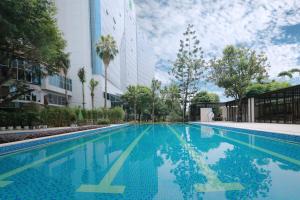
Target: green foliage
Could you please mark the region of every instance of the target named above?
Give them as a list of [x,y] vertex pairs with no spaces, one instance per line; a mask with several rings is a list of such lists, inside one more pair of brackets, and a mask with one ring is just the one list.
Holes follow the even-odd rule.
[[[154,116],[155,115],[155,121],[165,121],[170,112],[175,112],[179,116],[181,116],[181,109],[179,97],[179,90],[177,85],[173,84],[160,90],[156,89],[161,87],[152,86],[152,90],[150,88],[143,86],[129,86],[126,91],[122,97],[122,99],[125,103],[124,106],[127,114],[128,120],[133,119],[129,117],[135,116],[139,115],[139,120],[146,120],[146,121],[150,120],[151,114]],[[154,115],[153,114],[153,106],[154,108]],[[153,88],[156,88],[155,91]]]
[[92,109],[94,109],[94,96],[95,96],[94,92],[96,87],[98,86],[99,82],[92,78],[90,81],[90,87],[89,85],[91,94],[92,102]]
[[108,36],[101,36],[99,41],[96,46],[96,51],[98,55],[103,62],[105,66],[105,92],[104,107],[107,108],[107,69],[111,60],[113,60],[116,55],[118,54],[118,50],[116,42],[112,36],[110,35],[106,35]]
[[8,113],[0,110],[0,127],[6,127],[8,123],[7,120],[7,116],[8,118],[7,114]]
[[109,119],[110,121],[114,123],[116,123],[120,122],[124,120],[125,114],[124,110],[120,107],[115,107],[111,109],[110,108]]
[[99,119],[97,122],[98,125],[105,125],[110,124],[110,120],[108,119]]
[[265,83],[252,83],[247,87],[246,96],[249,97],[258,95],[263,93],[272,91],[288,87],[291,85],[287,82],[283,82],[271,81],[273,82]]
[[98,55],[103,61],[106,66],[108,66],[111,60],[113,60],[116,55],[118,54],[118,50],[116,42],[112,36],[110,35],[106,35],[108,36],[101,36],[99,41],[96,46],[96,51]]
[[269,65],[268,65],[266,56],[263,54],[258,54],[254,51],[249,49],[236,47],[230,45],[224,49],[222,58],[216,60],[212,60],[210,66],[211,71],[210,76],[211,80],[218,86],[225,89],[225,94],[229,97],[233,97],[236,101],[237,99],[239,104],[238,109],[238,118],[240,122],[242,115],[242,108],[241,106],[242,102],[242,98],[246,96],[247,88],[253,80],[258,80],[258,82],[266,78],[267,74],[266,69]]
[[151,92],[152,96],[151,94],[152,108],[152,121],[154,121],[155,115],[154,117],[155,113],[156,105],[157,105],[156,101],[158,101],[158,94],[159,96],[158,92],[160,91],[161,83],[161,82],[155,79],[153,79],[151,83]]
[[147,87],[138,85],[139,86],[129,86],[127,89],[127,90],[122,97],[122,98],[124,102],[127,106],[128,112],[133,112],[133,113],[135,117],[135,121],[136,119],[137,114],[138,114],[141,120],[142,115],[146,113],[150,113],[151,107],[151,101],[152,97],[151,93],[151,89]]
[[53,1],[43,0],[28,0],[24,1],[2,0],[0,2],[0,48],[7,53],[6,58],[8,58],[21,52],[23,59],[30,60],[36,63],[45,63],[48,72],[58,72],[59,69],[56,64],[59,57],[65,46],[65,42],[62,37],[62,35],[58,28],[55,18],[55,6]]
[[283,71],[278,74],[278,77],[285,77],[286,76],[290,78],[293,78],[293,74],[295,73],[299,73],[300,76],[300,69],[296,68],[294,68],[288,71]]
[[169,115],[168,115],[166,120],[170,122],[181,122],[182,120],[182,116],[178,113],[174,111],[171,111]]
[[82,84],[82,104],[84,110],[85,107],[85,95],[84,88],[84,84],[86,81],[86,72],[84,67],[83,67],[81,68],[80,68],[77,74],[77,75],[79,79]]
[[77,74],[78,77],[81,83],[84,84],[86,81],[86,72],[84,67],[83,67],[81,68],[80,68]]
[[186,109],[191,97],[197,92],[198,86],[199,81],[202,75],[205,63],[203,57],[203,52],[200,46],[200,41],[199,41],[192,25],[189,24],[186,30],[183,34],[185,39],[180,40],[180,46],[178,54],[177,52],[177,57],[175,62],[172,68],[171,73],[174,77],[178,86],[180,94],[183,107],[183,115],[186,116]]
[[254,51],[244,48],[240,48],[232,46],[227,46],[223,52],[223,57],[217,60],[211,61],[211,79],[220,87],[225,88],[225,93],[228,97],[232,97],[236,99],[240,99],[245,96],[247,87],[250,85],[253,80],[260,80],[264,79],[267,75],[266,68],[270,65],[268,65],[266,56],[263,54],[258,54]]
[[51,127],[55,127],[68,126],[73,123],[74,123],[76,119],[76,115],[73,109],[66,108],[62,108],[50,107],[51,108],[46,108],[41,111],[40,118],[43,123],[43,124],[47,125]]
[[[214,93],[210,93],[206,91],[202,91],[198,93],[194,96],[192,100],[192,104],[203,103],[219,103],[220,101],[220,99],[218,95]],[[219,106],[217,106],[213,108],[213,113],[216,115],[214,116],[218,116],[220,113],[221,112]]]
[[0,126],[26,126],[47,125],[50,127],[56,127],[69,126],[74,123],[85,124],[89,124],[92,122],[99,124],[99,121],[103,123],[100,124],[117,123],[123,122],[125,114],[122,108],[118,107],[113,108],[109,109],[85,110],[78,107],[77,108],[59,107],[48,107],[40,110],[38,109],[33,109],[23,110],[15,112],[15,111],[8,112],[4,111],[0,111]]
[[216,103],[220,102],[219,96],[218,95],[214,93],[210,93],[206,91],[202,91],[198,93],[194,96],[196,97],[193,97],[192,102],[193,104],[200,103]]
[[0,71],[0,87],[14,86],[16,90],[3,97],[0,103],[4,105],[25,94],[29,94],[32,90],[24,80],[19,80],[11,79],[14,73],[12,66],[13,60],[20,57],[27,62],[26,69],[27,67],[30,71],[32,66],[38,66],[39,64],[43,64],[43,70],[38,71],[41,75],[57,73],[61,67],[61,60],[65,46],[65,42],[55,20],[55,6],[53,1],[45,0],[26,0],[22,1],[14,0],[0,0],[0,63],[4,65]]

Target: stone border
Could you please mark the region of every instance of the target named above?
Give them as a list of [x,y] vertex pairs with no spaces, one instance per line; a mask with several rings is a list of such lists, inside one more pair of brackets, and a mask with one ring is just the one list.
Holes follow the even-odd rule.
[[21,141],[19,141],[8,143],[0,144],[0,155],[8,154],[11,153],[40,146],[52,143],[64,141],[82,137],[89,136],[107,131],[118,129],[130,125],[126,123],[127,124],[122,124],[112,125],[104,127],[99,128],[80,131],[62,134],[51,136],[43,137]]
[[261,136],[270,137],[283,140],[294,142],[299,142],[300,144],[300,136],[298,135],[289,134],[285,133],[274,132],[270,131],[256,130],[244,128],[230,127],[221,125],[213,124],[208,124],[200,122],[188,122],[188,124],[193,125],[201,125],[210,127],[214,128],[218,128],[231,131],[238,131],[243,132],[249,134]]

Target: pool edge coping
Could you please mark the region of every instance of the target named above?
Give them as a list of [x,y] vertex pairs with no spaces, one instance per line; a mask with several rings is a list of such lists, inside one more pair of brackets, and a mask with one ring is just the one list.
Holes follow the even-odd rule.
[[260,135],[268,137],[273,137],[286,140],[298,142],[300,143],[300,135],[298,135],[290,133],[285,133],[276,131],[272,131],[257,129],[253,129],[237,127],[228,126],[215,124],[210,124],[203,122],[188,122],[188,124],[193,125],[201,125],[215,128],[219,128],[227,130],[243,131],[247,131],[246,133],[254,135]]
[[[65,133],[57,135],[53,135],[49,136],[30,139],[0,144],[0,156],[28,149],[35,148],[40,146],[47,145],[53,143],[70,140],[87,136],[90,136],[95,134],[102,133],[102,131],[105,131],[113,130],[130,125],[129,123],[125,123],[123,124],[113,124],[108,126],[90,129],[86,130],[82,130],[78,131]],[[93,132],[85,135],[84,133],[90,131],[101,131],[97,133]],[[32,143],[32,145],[25,146],[27,145],[25,144],[29,144]]]

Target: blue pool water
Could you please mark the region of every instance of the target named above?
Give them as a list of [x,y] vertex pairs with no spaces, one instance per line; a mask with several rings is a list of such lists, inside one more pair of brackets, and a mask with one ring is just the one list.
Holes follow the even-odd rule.
[[112,200],[124,199],[133,200],[168,199],[172,200],[183,199],[300,199],[300,144],[293,142],[267,137],[203,126],[182,124],[157,124],[155,125],[131,125],[120,129],[72,140],[57,143],[0,157],[0,199],[7,200],[70,200],[77,199],[92,200],[99,199]]

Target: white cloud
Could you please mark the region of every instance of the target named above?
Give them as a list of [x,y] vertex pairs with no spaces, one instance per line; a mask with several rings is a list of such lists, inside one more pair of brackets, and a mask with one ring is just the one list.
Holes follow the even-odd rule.
[[[300,47],[299,43],[287,43],[284,38],[287,36],[282,27],[294,25],[300,22],[300,5],[299,0],[277,0],[273,1],[265,0],[220,0],[216,1],[206,0],[153,0],[149,1],[143,0],[136,0],[138,15],[138,21],[140,25],[147,33],[155,52],[157,60],[174,60],[179,46],[179,41],[188,23],[194,24],[206,56],[211,55],[219,56],[226,45],[233,44],[245,45],[250,47],[259,51],[265,51],[271,64],[270,75],[274,77],[281,71],[295,67],[299,67]],[[157,70],[156,77],[165,82],[169,79],[168,75],[161,68]],[[273,39],[278,39],[281,41],[275,43]]]

